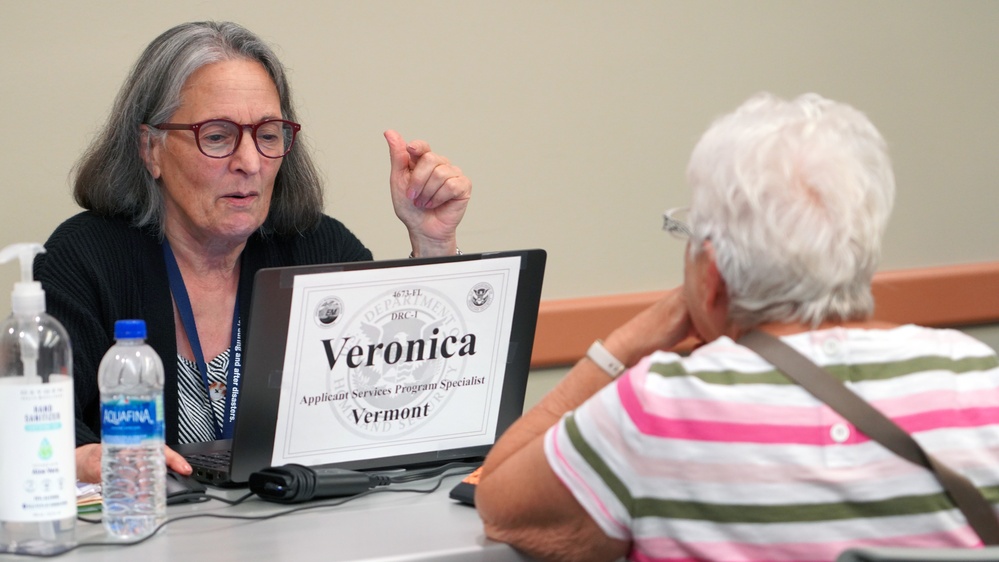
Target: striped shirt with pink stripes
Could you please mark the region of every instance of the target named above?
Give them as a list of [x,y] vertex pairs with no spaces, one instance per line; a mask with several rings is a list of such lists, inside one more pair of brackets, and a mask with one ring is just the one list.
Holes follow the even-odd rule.
[[[649,356],[547,432],[544,449],[552,469],[608,536],[633,542],[630,559],[641,561],[730,560],[806,561],[832,560],[845,548],[856,546],[972,546],[981,544],[931,473],[900,458],[869,439],[750,350],[722,337],[685,357],[663,352]],[[991,348],[961,332],[908,325],[888,330],[831,329],[788,336],[781,339],[844,381],[846,385],[915,436],[922,446],[975,482],[991,502],[999,504],[999,361]]]

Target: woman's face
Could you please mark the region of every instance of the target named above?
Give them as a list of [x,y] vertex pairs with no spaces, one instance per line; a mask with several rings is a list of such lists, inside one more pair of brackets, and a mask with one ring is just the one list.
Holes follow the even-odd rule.
[[[205,245],[233,246],[242,244],[267,218],[275,180],[283,158],[266,158],[257,151],[249,131],[245,130],[236,152],[227,158],[210,158],[199,152],[194,132],[170,130],[162,140],[154,140],[143,157],[150,172],[160,181],[165,200],[165,231],[173,240],[184,239]],[[242,124],[254,124],[270,118],[282,118],[280,100],[275,84],[263,66],[255,61],[239,59],[210,64],[202,67],[190,76],[182,90],[180,107],[169,119],[169,123],[192,124],[215,118],[224,118]]]

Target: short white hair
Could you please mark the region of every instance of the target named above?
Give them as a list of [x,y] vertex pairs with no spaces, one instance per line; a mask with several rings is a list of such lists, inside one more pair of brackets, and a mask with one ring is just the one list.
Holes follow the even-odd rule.
[[802,322],[813,326],[825,321],[866,319],[874,312],[870,283],[879,264],[881,240],[893,205],[895,185],[885,140],[864,114],[849,106],[810,93],[788,102],[765,92],[752,97],[733,112],[716,120],[695,146],[686,174],[693,193],[689,218],[692,231],[691,250],[696,256],[705,240],[710,240],[715,250],[718,268],[728,287],[729,318],[735,325],[745,329],[766,322]]

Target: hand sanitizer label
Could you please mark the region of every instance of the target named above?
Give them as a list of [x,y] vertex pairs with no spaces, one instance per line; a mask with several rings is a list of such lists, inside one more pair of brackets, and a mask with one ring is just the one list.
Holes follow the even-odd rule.
[[50,375],[47,385],[27,377],[0,377],[0,443],[3,461],[0,465],[0,521],[35,522],[75,517],[76,513],[75,435],[72,379],[66,375]]

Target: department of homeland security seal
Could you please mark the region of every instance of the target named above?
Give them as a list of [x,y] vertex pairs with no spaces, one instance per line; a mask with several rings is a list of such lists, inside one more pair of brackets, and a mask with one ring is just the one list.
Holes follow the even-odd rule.
[[321,327],[329,327],[335,325],[342,315],[344,306],[341,300],[334,296],[325,298],[317,305],[314,317],[317,324]]
[[[393,439],[417,429],[432,419],[455,392],[446,390],[449,386],[445,379],[453,379],[463,372],[469,345],[465,323],[452,301],[444,294],[431,288],[421,287],[384,292],[359,309],[357,313],[345,319],[341,336],[329,342],[330,352],[337,355],[337,367],[331,369],[327,385],[332,395],[344,398],[331,402],[331,408],[344,427],[367,438]],[[474,334],[470,342],[474,354]]]
[[474,312],[481,312],[490,306],[494,299],[495,293],[493,288],[488,282],[481,282],[472,287],[467,296],[467,304],[469,309]]

